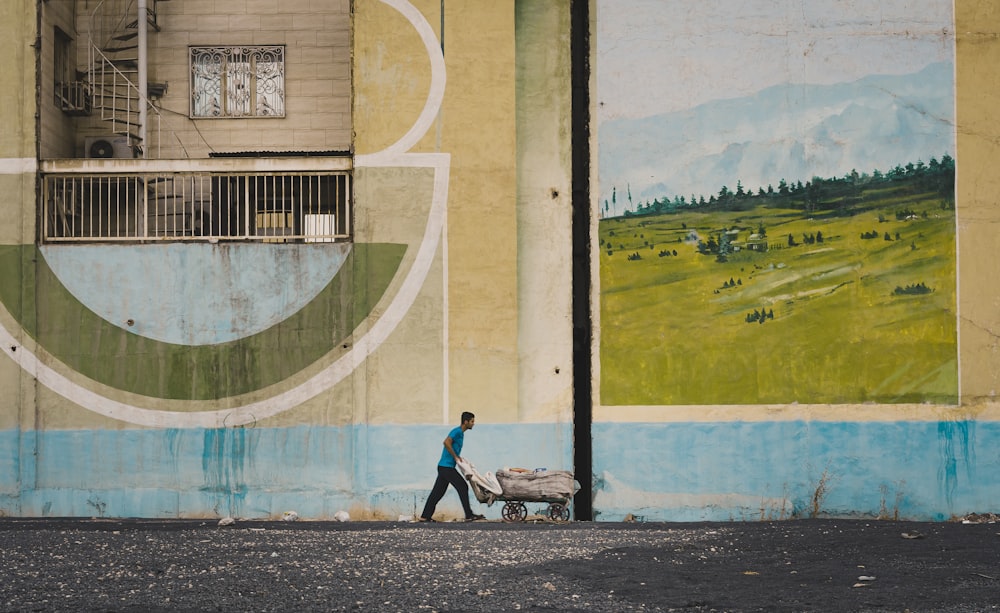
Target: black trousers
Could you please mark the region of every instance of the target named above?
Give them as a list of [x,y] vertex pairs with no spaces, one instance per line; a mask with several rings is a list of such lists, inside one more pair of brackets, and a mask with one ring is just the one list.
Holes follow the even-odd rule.
[[449,483],[455,488],[459,496],[467,519],[471,519],[473,514],[470,504],[468,486],[464,478],[455,467],[437,466],[438,474],[421,516],[425,519],[431,519],[438,503],[446,493]]

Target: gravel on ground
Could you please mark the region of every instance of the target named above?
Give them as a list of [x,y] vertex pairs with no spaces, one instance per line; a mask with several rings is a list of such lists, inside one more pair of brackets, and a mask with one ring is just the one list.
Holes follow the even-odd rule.
[[567,522],[509,523],[494,521],[464,523],[241,521],[221,527],[217,520],[0,519],[0,611],[474,611],[988,611],[1000,608],[1000,524],[983,521],[926,523],[822,519],[737,523],[613,523]]

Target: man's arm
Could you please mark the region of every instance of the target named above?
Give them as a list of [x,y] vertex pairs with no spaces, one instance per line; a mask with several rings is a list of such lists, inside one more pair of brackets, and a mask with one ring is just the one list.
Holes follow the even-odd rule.
[[452,445],[453,439],[449,436],[444,439],[443,444],[444,446],[453,457],[457,464],[460,458],[455,452]]

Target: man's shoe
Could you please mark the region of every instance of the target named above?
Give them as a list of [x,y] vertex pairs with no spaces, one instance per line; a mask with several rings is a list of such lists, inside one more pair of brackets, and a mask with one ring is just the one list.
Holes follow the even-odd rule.
[[466,518],[466,521],[469,522],[479,520],[484,520],[486,516],[478,514],[474,514],[470,517]]
[[417,521],[420,523],[436,523],[436,520],[429,518],[419,517]]

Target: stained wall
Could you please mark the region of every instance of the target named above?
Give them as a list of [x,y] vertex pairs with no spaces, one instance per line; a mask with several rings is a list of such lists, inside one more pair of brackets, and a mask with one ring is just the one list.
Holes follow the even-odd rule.
[[[995,72],[990,69],[997,47],[990,42],[1000,22],[989,2],[955,2],[954,24],[926,35],[941,43],[955,35],[955,121],[957,174],[955,220],[956,298],[946,313],[957,332],[957,401],[811,402],[808,396],[786,403],[729,402],[680,405],[597,403],[593,428],[595,489],[594,504],[598,519],[618,520],[630,514],[651,520],[754,520],[823,515],[944,520],[994,509],[997,503],[997,408],[994,391],[998,365],[993,347],[997,320],[992,282],[997,266],[989,238],[996,213],[988,195],[993,181],[985,171],[994,155],[988,109],[997,95]],[[794,353],[759,357],[757,377],[768,378],[768,367],[792,369],[802,378],[822,378],[823,366],[798,364]],[[720,357],[717,370],[691,374],[698,384],[715,378],[721,385],[740,378],[744,362],[725,359],[727,347],[704,347]],[[907,355],[875,355],[855,361],[855,372],[864,372],[873,362],[904,359]],[[792,73],[805,59],[790,56],[787,63],[773,69]],[[826,56],[817,59],[834,66],[845,58]],[[603,321],[598,334],[611,335],[617,332]],[[855,395],[845,378],[841,397]],[[752,381],[744,380],[751,398],[757,393]],[[602,398],[599,377],[595,377],[595,398]],[[885,21],[886,37],[898,31]],[[820,46],[831,42],[816,31]],[[921,37],[914,29],[898,36]],[[734,341],[729,350],[745,348]]]
[[[289,115],[273,137],[246,122],[199,122],[200,137],[217,150],[229,147],[353,149],[354,239],[349,245],[176,244],[59,246],[35,244],[33,96],[35,69],[31,52],[6,78],[27,94],[4,121],[29,128],[21,141],[7,140],[3,180],[22,186],[24,197],[7,200],[2,244],[4,359],[0,372],[14,394],[3,410],[3,513],[23,516],[273,517],[293,509],[304,519],[330,518],[341,509],[358,518],[394,518],[418,512],[433,480],[442,440],[464,410],[479,417],[463,453],[484,471],[506,466],[569,468],[572,456],[570,373],[571,332],[563,305],[569,294],[568,228],[543,231],[543,217],[569,215],[568,185],[565,95],[524,95],[524,87],[541,92],[544,83],[568,82],[567,49],[541,44],[544,37],[567,43],[565,7],[546,3],[469,7],[392,0],[354,3],[353,31],[307,19],[310,3],[278,3],[273,21],[288,24]],[[300,59],[330,57],[342,77],[343,42],[351,37],[351,131],[335,124],[300,126],[302,96],[327,98],[319,68],[311,84]],[[169,296],[211,277],[204,290],[233,298],[217,312],[194,315],[166,298],[127,323],[101,314],[111,295]],[[211,3],[172,3],[161,20],[187,19],[193,33],[217,22]],[[156,338],[148,333],[198,319],[197,329],[211,333],[213,316],[233,338]],[[19,43],[34,41],[37,3],[24,1],[16,18],[4,20]],[[522,246],[549,258],[548,266],[521,280],[517,253]],[[239,32],[261,34],[244,18],[229,16],[218,43],[239,42]],[[153,44],[160,55],[211,40],[178,39],[175,31]],[[269,306],[279,319],[268,327],[254,323],[242,300]],[[545,141],[518,140],[518,115],[545,117],[531,129]],[[554,176],[519,175],[525,163],[543,164]],[[438,508],[445,518],[462,512],[453,494]],[[171,262],[192,274],[157,274],[157,262]],[[247,281],[247,269],[271,268],[265,283]],[[268,3],[248,2],[245,9],[263,22]],[[186,100],[184,88],[171,86],[163,103]],[[544,374],[522,371],[524,362],[544,364]],[[519,23],[532,25],[531,38],[518,40]],[[303,129],[319,140],[306,143],[294,136]],[[518,312],[525,300],[534,313]]]
[[[331,518],[335,512],[392,519],[418,511],[430,487],[441,440],[464,409],[477,413],[477,427],[467,437],[465,454],[486,471],[505,466],[572,468],[574,401],[572,395],[570,113],[568,2],[527,1],[484,5],[366,0],[354,2],[351,67],[356,233],[350,261],[301,325],[230,352],[144,344],[114,322],[99,322],[80,297],[60,288],[36,242],[36,1],[16,0],[0,5],[5,55],[0,122],[0,248],[2,279],[0,386],[0,511],[13,516],[271,517],[293,509],[306,519]],[[1000,15],[985,1],[963,0],[955,4],[958,180],[957,191],[959,402],[953,405],[739,405],[623,408],[601,404],[599,343],[594,345],[593,498],[596,520],[620,520],[630,513],[649,520],[758,519],[820,514],[935,519],[991,510],[997,499],[997,430],[994,278],[998,269],[992,241],[995,72]],[[250,377],[220,381],[219,392],[179,393],[176,383],[149,381],[167,370],[129,368],[132,361],[164,359],[171,369],[232,368],[234,355]],[[324,350],[279,377],[260,364],[281,366],[296,333]],[[66,347],[99,366],[83,372],[59,357]],[[119,257],[104,249],[93,257],[99,270],[115,270]],[[461,512],[451,494],[440,507],[445,517]],[[206,262],[235,249],[205,246]],[[347,329],[332,325],[324,314],[352,323]],[[610,332],[593,318],[595,339]],[[149,276],[150,290],[169,291]],[[595,266],[594,313],[600,288]],[[601,18],[591,2],[591,24]]]

